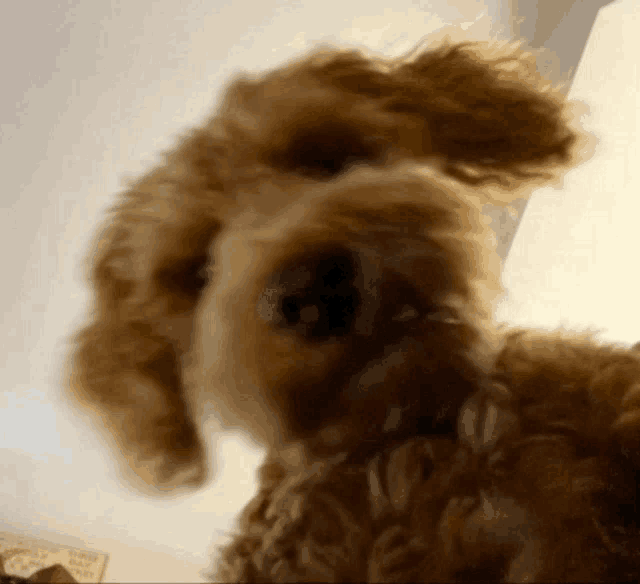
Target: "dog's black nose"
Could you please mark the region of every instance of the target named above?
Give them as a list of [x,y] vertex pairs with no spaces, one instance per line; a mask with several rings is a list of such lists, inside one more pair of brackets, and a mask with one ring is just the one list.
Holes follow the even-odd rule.
[[367,264],[362,255],[342,246],[332,246],[324,249],[310,250],[306,254],[292,258],[279,269],[274,270],[275,275],[266,287],[259,302],[258,311],[261,318],[277,328],[295,332],[307,343],[321,343],[350,335],[366,336],[372,343],[375,338],[384,342],[394,342],[401,336],[418,327],[432,310],[419,295],[412,282],[390,270],[380,271],[380,267],[371,262]]
[[339,337],[349,334],[352,330],[357,311],[361,303],[361,296],[354,283],[357,271],[353,258],[348,252],[334,251],[320,254],[284,271],[282,277],[293,284],[293,290],[288,286],[284,286],[285,292],[278,301],[279,326],[297,331],[301,335],[308,341],[321,342],[333,337]]

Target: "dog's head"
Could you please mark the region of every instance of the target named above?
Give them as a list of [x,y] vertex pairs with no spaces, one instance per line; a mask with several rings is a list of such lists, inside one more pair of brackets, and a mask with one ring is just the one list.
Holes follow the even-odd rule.
[[100,416],[130,466],[150,485],[202,484],[208,465],[201,429],[208,403],[229,427],[239,427],[270,448],[301,439],[317,454],[376,440],[389,431],[411,433],[452,433],[460,403],[480,384],[490,332],[485,325],[497,287],[497,268],[481,213],[482,201],[506,202],[539,182],[551,180],[587,153],[585,136],[571,124],[571,107],[536,75],[534,59],[514,45],[444,44],[393,60],[367,56],[360,51],[323,48],[263,76],[238,78],[230,85],[217,115],[185,138],[157,169],[128,186],[89,258],[95,295],[93,322],[79,333],[72,368],[72,395]]

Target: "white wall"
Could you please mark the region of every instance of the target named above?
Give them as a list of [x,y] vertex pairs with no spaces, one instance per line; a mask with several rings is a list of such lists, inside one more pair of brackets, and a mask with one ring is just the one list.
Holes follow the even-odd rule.
[[[355,0],[184,2],[165,0],[124,2],[89,0],[65,4],[28,0],[3,6],[3,89],[1,94],[3,183],[0,231],[5,277],[0,290],[3,388],[0,398],[0,443],[3,473],[0,483],[0,515],[4,527],[73,545],[89,546],[111,554],[106,581],[197,581],[199,570],[208,565],[212,545],[256,487],[252,476],[260,455],[232,437],[225,442],[221,457],[228,464],[217,483],[199,494],[180,500],[147,500],[126,491],[116,480],[110,459],[91,429],[78,424],[58,402],[58,373],[65,347],[64,340],[83,318],[86,297],[76,265],[104,207],[111,202],[123,176],[150,167],[158,150],[169,145],[174,134],[208,113],[221,82],[236,68],[266,68],[282,61],[312,41],[324,39],[358,42],[393,53],[402,51],[429,32],[447,24],[472,21],[481,10],[488,10],[489,19],[475,24],[479,35],[497,15],[497,5],[467,0],[454,9],[445,0],[420,7],[414,1]],[[573,174],[564,192],[539,192],[529,208],[507,265],[506,279],[512,294],[502,313],[515,320],[547,323],[559,317],[610,327],[617,338],[633,340],[634,314],[627,318],[619,307],[630,306],[636,280],[632,265],[635,178],[638,76],[637,18],[631,15],[636,0],[625,0],[603,11],[573,91],[594,107],[593,122],[606,137],[599,159]]]
[[637,2],[629,0],[616,3],[602,10],[589,40],[569,96],[586,102],[591,107],[591,114],[584,124],[600,137],[598,152],[591,161],[568,174],[563,190],[545,189],[538,190],[529,203],[506,262],[503,280],[509,294],[498,315],[505,322],[550,328],[565,325],[570,328],[601,330],[602,339],[630,343],[640,342],[640,311],[635,308],[640,286],[637,258],[640,208],[640,150],[638,143],[640,120],[640,13]]

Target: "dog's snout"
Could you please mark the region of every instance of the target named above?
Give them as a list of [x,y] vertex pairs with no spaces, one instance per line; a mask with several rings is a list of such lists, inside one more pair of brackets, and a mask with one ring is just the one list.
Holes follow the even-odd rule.
[[422,319],[430,311],[423,304],[414,286],[404,278],[364,259],[361,254],[342,246],[336,246],[305,254],[294,259],[281,268],[262,293],[258,308],[261,318],[277,328],[296,332],[305,342],[320,343],[344,337],[351,334],[372,337],[381,334],[397,335]]

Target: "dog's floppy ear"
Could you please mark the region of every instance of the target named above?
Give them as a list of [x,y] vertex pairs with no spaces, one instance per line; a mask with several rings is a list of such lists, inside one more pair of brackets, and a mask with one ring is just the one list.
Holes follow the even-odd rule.
[[525,183],[549,181],[593,153],[594,138],[581,130],[576,119],[585,111],[582,105],[567,101],[560,88],[554,88],[536,72],[536,57],[515,42],[452,42],[448,38],[395,60],[365,55],[362,51],[321,47],[283,68],[259,77],[242,76],[229,86],[219,120],[236,144],[242,144],[263,162],[291,174],[297,172],[319,178],[332,178],[354,163],[383,164],[398,156],[436,161],[444,173],[473,186],[493,181],[511,190]]
[[[173,162],[166,164],[130,186],[111,213],[87,256],[85,270],[93,290],[92,321],[73,338],[73,350],[65,372],[70,405],[89,420],[115,448],[122,474],[140,490],[156,492],[183,485],[198,486],[207,480],[208,468],[204,446],[182,385],[181,357],[189,350],[195,308],[205,282],[205,269],[209,263],[208,248],[222,224],[190,195],[188,179],[176,193]],[[172,154],[173,159],[196,155],[197,148],[192,144]]]
[[407,63],[400,65],[395,73],[399,84],[413,90],[393,97],[386,105],[389,110],[422,115],[426,118],[431,148],[434,154],[444,156],[444,170],[459,179],[474,184],[494,179],[506,186],[541,177],[550,178],[563,167],[571,166],[586,154],[585,149],[592,139],[580,130],[574,119],[581,112],[577,104],[567,102],[563,93],[542,78],[537,72],[535,54],[523,51],[519,42],[470,43],[450,44],[446,42],[436,50],[425,50]]

